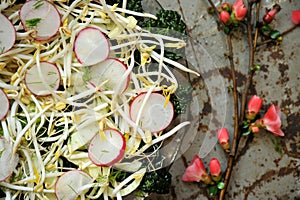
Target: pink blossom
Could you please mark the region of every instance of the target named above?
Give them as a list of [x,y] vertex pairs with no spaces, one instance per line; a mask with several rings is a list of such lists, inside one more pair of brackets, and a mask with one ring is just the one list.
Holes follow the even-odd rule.
[[185,172],[182,177],[182,181],[189,182],[194,182],[194,181],[198,182],[202,181],[208,184],[209,183],[211,182],[211,179],[206,170],[202,161],[198,155],[195,155],[192,162],[190,164],[186,169]]
[[235,18],[235,19],[240,21],[244,19],[246,15],[248,10],[247,9],[244,4],[243,0],[237,0],[233,5],[233,10]]
[[226,128],[222,128],[218,130],[218,141],[222,147],[223,149],[228,151],[230,148],[230,139],[228,130]]
[[299,25],[300,23],[300,10],[294,10],[296,11],[292,11],[292,13],[291,17],[292,21],[295,25]]
[[258,112],[260,111],[262,104],[263,101],[262,98],[258,97],[257,95],[253,95],[250,99],[248,103],[248,108],[246,118],[250,120],[254,119]]
[[221,11],[219,15],[220,19],[225,25],[230,24],[231,20],[230,14],[226,11]]
[[263,21],[267,24],[271,23],[274,19],[276,14],[281,10],[281,7],[277,4],[275,4],[271,10],[266,10],[266,13],[263,17]]
[[280,109],[277,107],[273,105],[272,104],[262,119],[258,120],[258,122],[256,122],[256,124],[260,124],[260,126],[271,132],[276,135],[280,136],[284,136],[284,134],[282,130],[280,129],[281,125],[280,114]]
[[221,175],[221,168],[220,163],[217,158],[212,158],[210,161],[210,162],[209,166],[211,175],[217,177]]

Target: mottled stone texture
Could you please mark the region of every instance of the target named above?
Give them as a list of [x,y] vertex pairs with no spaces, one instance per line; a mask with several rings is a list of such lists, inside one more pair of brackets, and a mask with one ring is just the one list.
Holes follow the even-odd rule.
[[[269,105],[273,103],[281,108],[282,129],[286,135],[282,138],[276,137],[270,133],[264,132],[242,139],[238,157],[234,168],[227,195],[227,199],[247,199],[252,200],[259,199],[300,199],[300,93],[300,27],[284,37],[281,45],[269,45],[259,46],[255,58],[255,64],[261,65],[261,70],[255,73],[253,80],[253,85],[250,90],[250,94],[256,94],[264,98],[262,112],[266,111]],[[206,59],[197,52],[192,56],[199,55],[202,68],[213,63],[220,73],[211,76],[222,77],[223,85],[218,84],[214,91],[209,91],[207,84],[204,79],[192,77],[194,88],[195,108],[191,112],[195,120],[189,134],[194,137],[194,132],[198,132],[196,136],[187,142],[188,149],[183,156],[178,158],[171,168],[171,172],[173,176],[173,186],[171,194],[158,197],[152,196],[148,199],[175,199],[184,200],[197,199],[202,200],[215,198],[209,196],[204,185],[193,183],[182,183],[181,177],[188,162],[190,162],[194,154],[199,153],[205,134],[209,134],[210,124],[214,117],[215,111],[211,93],[218,94],[217,87],[220,91],[226,89],[226,95],[224,99],[226,107],[223,112],[225,125],[231,133],[233,129],[233,106],[232,93],[227,91],[227,87],[231,85],[229,62],[224,56],[227,51],[225,35],[217,27],[216,19],[207,13],[208,4],[207,0],[159,0],[160,4],[167,9],[177,10],[183,17],[187,25],[189,35],[192,42],[202,46],[208,53],[213,60]],[[238,90],[242,91],[246,76],[248,60],[248,48],[245,30],[240,30],[233,39],[234,53],[234,60],[237,71],[237,80]],[[262,13],[266,7],[271,8],[274,3],[279,3],[282,9],[272,24],[281,32],[293,25],[290,19],[291,10],[300,9],[299,0],[271,0],[262,2]],[[220,157],[223,170],[226,166],[225,155],[219,147],[215,146],[210,154],[203,159],[207,163],[212,156]],[[282,153],[276,151],[275,147],[281,148]],[[196,69],[198,64],[192,63]]]

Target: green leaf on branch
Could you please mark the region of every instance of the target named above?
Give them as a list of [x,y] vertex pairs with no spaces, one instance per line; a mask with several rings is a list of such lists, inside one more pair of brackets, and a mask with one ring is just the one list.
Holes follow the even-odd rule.
[[278,30],[274,30],[272,31],[271,31],[270,35],[271,39],[277,39],[281,34]]
[[249,124],[248,123],[244,123],[243,128],[245,129],[249,127]]
[[265,32],[271,31],[271,27],[269,25],[265,25],[263,26],[262,27],[262,31]]
[[250,129],[249,131],[243,133],[242,135],[245,136],[249,135],[251,133]]
[[209,195],[211,196],[215,196],[217,194],[218,190],[218,189],[217,185],[215,185],[210,187],[209,188]]
[[224,26],[224,32],[225,34],[229,34],[230,32],[230,28],[228,26]]

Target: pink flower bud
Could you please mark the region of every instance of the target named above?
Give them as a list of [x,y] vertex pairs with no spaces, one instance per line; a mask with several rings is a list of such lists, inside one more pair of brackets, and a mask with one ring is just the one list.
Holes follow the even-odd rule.
[[220,19],[223,23],[223,24],[228,25],[231,23],[231,19],[230,14],[226,11],[221,11],[219,15]]
[[211,182],[211,178],[206,171],[206,170],[202,161],[198,155],[195,155],[192,162],[189,165],[186,169],[185,172],[182,177],[182,181],[187,182],[194,182],[194,181],[198,182],[202,181],[208,184]]
[[271,10],[268,10],[267,8],[266,13],[263,17],[263,19],[264,23],[268,24],[272,22],[274,20],[275,16],[281,9],[281,7],[277,4],[275,4]]
[[255,123],[260,126],[271,132],[276,135],[280,136],[284,136],[284,134],[282,130],[280,129],[281,125],[280,114],[280,109],[277,107],[273,105],[272,104],[262,119],[256,121]]
[[259,111],[260,111],[262,104],[263,101],[262,98],[258,97],[257,95],[253,95],[250,99],[248,103],[248,108],[246,116],[247,119],[252,120],[253,120]]
[[251,125],[249,128],[250,131],[254,133],[258,133],[259,131],[259,127],[255,126],[256,125]]
[[210,167],[210,172],[213,177],[219,177],[221,174],[221,167],[219,162],[217,158],[213,158],[210,160],[209,169]]
[[221,128],[218,132],[218,141],[224,150],[229,151],[230,147],[230,142],[229,133],[227,129],[225,128]]
[[239,21],[243,20],[244,19],[246,15],[248,10],[247,9],[244,4],[243,0],[237,0],[233,5],[233,10],[235,19]]
[[292,21],[295,25],[299,25],[300,23],[300,10],[294,10],[296,11],[292,11],[292,13],[291,17]]

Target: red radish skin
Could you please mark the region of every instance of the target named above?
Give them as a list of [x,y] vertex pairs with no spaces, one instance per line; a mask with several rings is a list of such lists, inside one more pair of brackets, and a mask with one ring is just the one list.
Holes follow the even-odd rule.
[[[91,66],[90,71],[91,76],[92,76],[89,82],[94,86],[98,86],[99,85],[103,82],[109,79],[109,82],[104,85],[101,89],[102,91],[107,89],[107,90],[111,90],[116,91],[117,86],[120,82],[121,78],[126,71],[127,70],[127,66],[122,62],[117,59],[113,58],[109,58],[104,61]],[[129,84],[130,80],[130,74],[125,81],[121,86],[120,91],[119,93],[123,93],[127,88]]]
[[15,43],[16,37],[16,31],[13,25],[9,19],[7,17],[0,13],[0,51],[0,55],[7,52],[8,51],[12,48]]
[[[32,29],[36,30],[37,31],[32,34],[31,33],[31,37],[38,41],[45,41],[49,40],[55,36],[58,32],[61,25],[62,25],[61,21],[61,17],[60,14],[55,6],[51,3],[45,0],[31,0],[24,3],[19,12],[20,19],[25,31],[28,31]],[[38,20],[37,21],[33,23],[27,23],[29,22],[33,22],[34,20]]]
[[[167,105],[165,107],[164,105],[166,101],[166,99],[162,94],[156,93],[151,93],[143,109],[139,122],[140,125],[143,130],[148,130],[153,133],[162,131],[170,125],[173,119],[174,115],[174,108],[172,102],[169,101]],[[144,97],[145,99],[146,93],[142,93],[133,99],[133,100],[130,106],[130,118],[135,122],[136,122],[138,113],[141,107]]]
[[[38,96],[47,96],[51,95],[51,93],[45,86],[39,76],[38,70],[36,65],[35,65],[26,71],[25,78],[25,83],[29,91]],[[48,62],[40,62],[40,65],[42,73],[47,84],[49,84],[49,87],[55,91],[59,88],[60,80],[60,74],[59,70],[56,66],[55,64]]]
[[91,27],[88,27],[81,30],[76,37],[74,44],[74,52],[77,59],[82,65],[87,66],[93,65],[100,62],[104,61],[108,57],[110,52],[110,48],[109,43],[107,39],[100,29],[95,28]]
[[1,89],[0,90],[0,120],[3,120],[6,116],[9,110],[10,106],[10,104],[7,96],[5,92]]
[[113,129],[105,129],[104,132],[104,137],[99,135],[103,133],[97,133],[92,139],[89,145],[88,152],[89,158],[95,165],[100,166],[111,166],[116,163],[120,161],[123,157],[125,153],[126,143],[125,139],[122,133],[117,130]]
[[84,171],[78,170],[72,170],[65,173],[60,177],[58,179],[55,185],[55,194],[57,199],[60,200],[74,200],[84,191],[79,191],[79,188],[92,182],[92,178],[86,173]]

